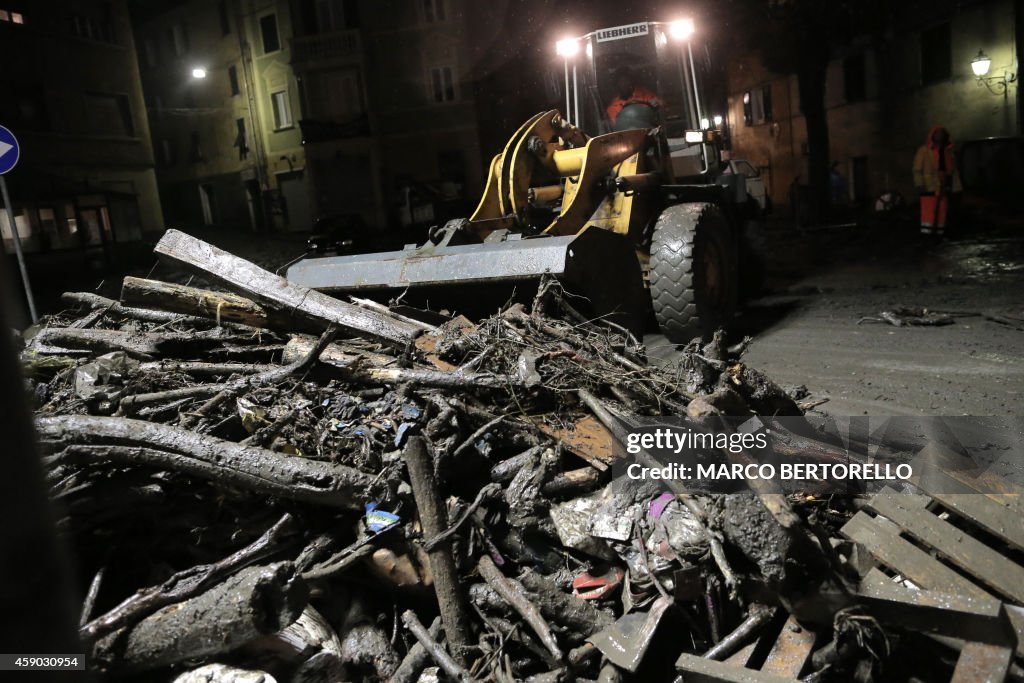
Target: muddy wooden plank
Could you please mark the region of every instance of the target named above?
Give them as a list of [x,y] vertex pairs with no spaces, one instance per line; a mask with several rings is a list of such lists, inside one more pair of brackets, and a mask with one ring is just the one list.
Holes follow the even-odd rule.
[[535,425],[544,433],[558,440],[573,453],[601,471],[607,470],[615,461],[614,448],[614,438],[611,432],[600,423],[595,417],[587,415],[576,421],[572,428],[558,428],[543,422]]
[[925,589],[954,594],[960,593],[980,598],[988,597],[985,591],[907,540],[886,529],[862,511],[857,513],[840,531],[845,536],[863,545],[881,563],[895,570]]
[[364,336],[403,346],[413,340],[421,331],[420,327],[383,313],[362,308],[296,284],[201,240],[176,230],[168,230],[153,250],[162,260],[208,276],[235,293],[253,299],[257,304],[295,318],[297,327],[310,322],[319,330],[326,329],[331,323],[358,336]]
[[950,683],[1001,683],[1006,679],[1014,653],[1011,648],[981,643],[967,643],[961,651]]
[[[896,582],[877,569],[873,568],[862,578],[861,590],[878,597],[888,597],[894,599],[906,599],[910,596],[921,592]],[[1024,613],[1011,606],[1004,606],[1011,626],[1016,635],[1017,643],[1016,654],[1024,657]],[[962,648],[963,639],[956,640],[956,644],[951,644],[951,639],[933,634],[928,634],[950,647]],[[940,597],[937,591],[926,591],[932,595],[928,599],[934,601],[950,601],[950,596]],[[990,600],[998,600],[991,596]]]
[[974,492],[945,473],[936,473],[933,482],[935,486],[928,492],[938,502],[993,534],[1019,550],[1024,550],[1024,526],[1021,522],[1021,512],[1008,496],[1002,496],[1000,500]]
[[1024,488],[996,474],[979,469],[978,464],[935,445],[928,445],[912,462],[915,473],[911,481],[926,491],[941,490],[940,483],[944,481],[943,475],[953,479],[968,491],[981,494],[1012,507],[1020,514],[1024,514]]
[[930,512],[908,504],[901,495],[890,489],[885,489],[869,501],[869,507],[898,524],[909,535],[934,548],[952,562],[966,571],[986,585],[1019,603],[1024,603],[1024,569],[998,552],[951,525]]
[[798,678],[811,655],[816,637],[816,633],[803,628],[792,615],[786,621],[776,641],[761,668],[765,672],[772,673],[791,678]]
[[725,662],[720,662],[703,658],[692,654],[682,654],[676,662],[676,670],[685,674],[686,683],[794,683],[795,679],[776,674],[738,667]]
[[902,591],[887,589],[880,590],[870,582],[862,582],[859,591],[859,601],[871,615],[883,623],[893,627],[976,642],[983,642],[1012,648],[1017,642],[1017,636],[1002,602],[992,597],[978,598],[961,594],[940,593],[928,590]]

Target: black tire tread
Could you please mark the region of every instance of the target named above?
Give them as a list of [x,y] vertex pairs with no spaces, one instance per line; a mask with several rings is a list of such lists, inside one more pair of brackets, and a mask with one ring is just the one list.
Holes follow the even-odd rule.
[[697,279],[696,262],[698,231],[706,223],[708,231],[725,225],[725,220],[717,206],[710,203],[684,203],[667,207],[657,219],[652,238],[650,257],[650,286],[653,310],[660,328],[667,338],[674,343],[686,343],[695,337],[708,336],[713,332],[712,326],[720,322],[712,312],[702,309],[701,300],[694,283]]

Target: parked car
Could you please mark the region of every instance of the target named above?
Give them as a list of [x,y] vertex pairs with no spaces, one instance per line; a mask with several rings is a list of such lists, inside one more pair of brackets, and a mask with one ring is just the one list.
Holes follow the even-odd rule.
[[754,166],[748,160],[735,158],[728,161],[726,168],[722,171],[723,175],[732,173],[744,176],[746,180],[747,193],[760,207],[763,213],[768,213],[771,209],[771,203],[764,180]]
[[319,254],[345,254],[358,253],[360,249],[372,250],[376,243],[374,232],[366,223],[360,214],[338,214],[318,218],[314,223],[311,234],[307,241],[307,251]]

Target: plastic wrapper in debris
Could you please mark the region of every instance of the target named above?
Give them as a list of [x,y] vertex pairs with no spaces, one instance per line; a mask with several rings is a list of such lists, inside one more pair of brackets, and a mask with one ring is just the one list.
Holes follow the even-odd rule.
[[79,398],[86,401],[97,400],[115,401],[120,397],[124,379],[133,370],[138,367],[139,362],[127,356],[124,352],[116,351],[99,356],[94,360],[77,368],[74,373],[75,393]]
[[365,505],[366,514],[364,518],[365,523],[370,532],[377,534],[400,522],[400,517],[393,513],[378,508],[378,503],[375,501]]

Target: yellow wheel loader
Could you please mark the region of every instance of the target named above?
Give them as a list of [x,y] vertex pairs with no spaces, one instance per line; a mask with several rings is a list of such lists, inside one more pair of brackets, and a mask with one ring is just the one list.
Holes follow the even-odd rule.
[[[724,173],[719,151],[720,133],[708,126],[692,44],[692,23],[670,23],[649,22],[600,30],[558,43],[558,52],[565,58],[566,112],[544,111],[523,124],[491,162],[485,190],[473,215],[431,230],[427,243],[396,252],[299,260],[287,270],[288,279],[325,292],[362,294],[460,288],[456,304],[466,307],[490,285],[536,282],[546,274],[559,278],[569,290],[587,298],[591,315],[607,318],[641,335],[652,311],[667,338],[682,344],[697,336],[706,336],[731,319],[737,300],[740,227],[756,217],[757,204],[748,198],[743,175]],[[622,91],[624,74],[645,92],[657,93],[656,101],[622,101],[613,121],[607,105]],[[444,294],[430,296],[430,304],[445,303]]]

